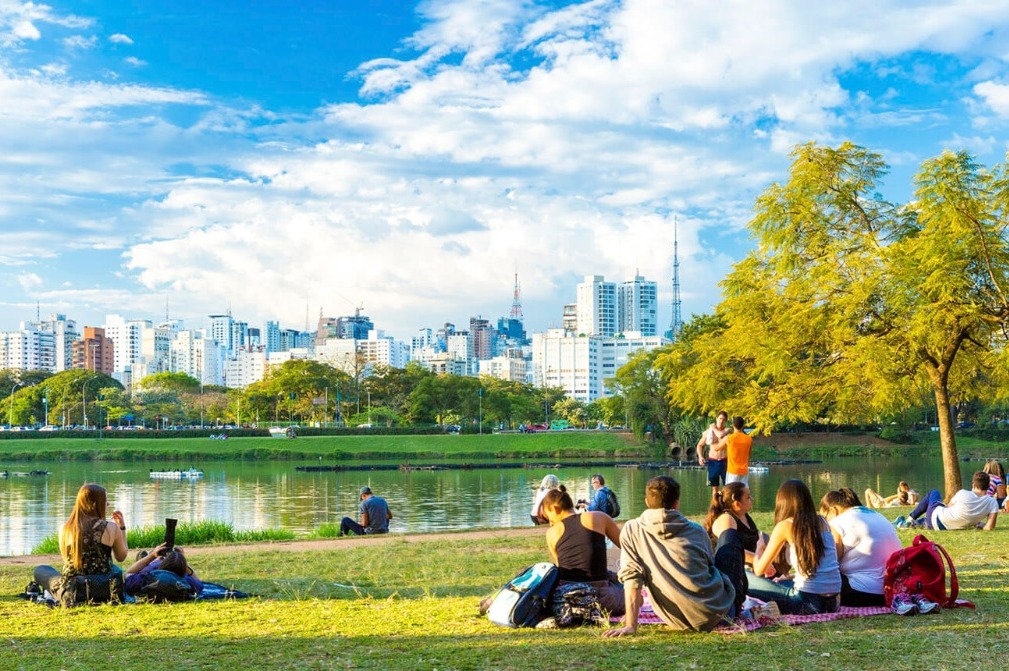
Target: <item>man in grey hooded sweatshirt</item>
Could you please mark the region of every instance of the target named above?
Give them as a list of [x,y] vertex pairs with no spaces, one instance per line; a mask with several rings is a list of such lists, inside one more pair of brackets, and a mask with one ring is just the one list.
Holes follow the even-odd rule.
[[[638,612],[642,604],[642,588],[647,586],[653,610],[666,624],[675,629],[710,631],[733,610],[736,592],[732,584],[743,576],[726,575],[717,568],[708,535],[701,526],[689,520],[679,511],[680,485],[671,477],[659,476],[647,481],[645,502],[648,507],[640,516],[627,522],[620,533],[621,557],[619,580],[624,584],[626,611],[623,627],[606,630],[603,635],[609,637],[634,634],[637,630]],[[742,547],[733,545],[725,554],[738,551],[739,559],[732,558],[726,565],[729,572],[743,572]]]

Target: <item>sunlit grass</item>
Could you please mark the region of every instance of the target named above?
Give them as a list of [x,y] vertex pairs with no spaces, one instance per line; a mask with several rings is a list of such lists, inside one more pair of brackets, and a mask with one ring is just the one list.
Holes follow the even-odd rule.
[[[546,559],[542,535],[502,535],[477,541],[464,535],[449,540],[391,536],[378,545],[360,545],[294,552],[268,545],[249,551],[204,552],[196,560],[196,568],[204,578],[259,595],[247,601],[166,605],[140,605],[51,610],[12,598],[0,599],[0,669],[92,669],[96,667],[158,665],[186,669],[607,669],[717,668],[802,669],[891,669],[896,666],[926,669],[977,669],[1009,646],[1009,527],[989,533],[969,531],[924,534],[944,544],[955,561],[961,581],[961,597],[976,602],[977,610],[959,609],[917,617],[878,616],[791,627],[772,627],[748,634],[684,634],[658,626],[644,626],[637,637],[625,640],[602,640],[599,628],[558,631],[512,630],[496,627],[476,614],[476,602],[528,564]],[[22,590],[29,577],[30,567],[0,565],[0,587],[8,596]],[[760,527],[770,528],[771,514],[756,514]],[[899,530],[902,541],[908,545],[916,532]]]

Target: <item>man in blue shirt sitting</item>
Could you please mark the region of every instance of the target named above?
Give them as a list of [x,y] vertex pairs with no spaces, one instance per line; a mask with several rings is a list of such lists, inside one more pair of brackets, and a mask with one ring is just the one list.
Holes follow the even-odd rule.
[[577,503],[588,511],[596,511],[603,512],[614,518],[617,514],[611,503],[611,497],[615,500],[615,496],[605,484],[604,477],[600,474],[594,474],[591,481],[592,487],[595,490],[591,501],[581,500]]
[[361,524],[349,517],[344,517],[341,522],[341,528],[340,535],[347,535],[350,531],[357,535],[388,533],[389,520],[393,517],[384,498],[374,495],[369,486],[363,486],[360,491],[360,505],[359,512],[361,516]]

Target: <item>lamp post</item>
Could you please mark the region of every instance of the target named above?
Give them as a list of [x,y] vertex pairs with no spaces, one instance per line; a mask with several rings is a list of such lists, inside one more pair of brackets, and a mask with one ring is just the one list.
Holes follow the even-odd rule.
[[482,400],[483,392],[482,388],[478,388],[478,433],[482,435]]
[[86,380],[82,385],[82,402],[83,414],[84,430],[86,431],[88,428],[88,423],[86,403],[86,390],[87,384],[97,379],[97,375]]
[[45,427],[49,426],[48,417],[48,386],[44,390],[43,405],[44,403],[44,419],[43,426]]
[[14,392],[18,387],[25,386],[25,383],[21,382],[17,382],[12,386],[10,394],[10,407],[8,421],[8,427],[11,428],[13,427],[13,396]]

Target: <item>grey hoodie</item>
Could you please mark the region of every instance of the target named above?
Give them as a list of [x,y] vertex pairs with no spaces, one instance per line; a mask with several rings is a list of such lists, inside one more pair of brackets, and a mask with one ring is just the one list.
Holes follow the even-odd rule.
[[647,587],[654,612],[672,628],[708,631],[714,628],[729,611],[734,599],[734,589],[729,579],[721,574],[715,566],[709,538],[704,530],[677,510],[646,509],[638,518],[628,521],[620,532],[621,560],[619,579],[626,587]]

